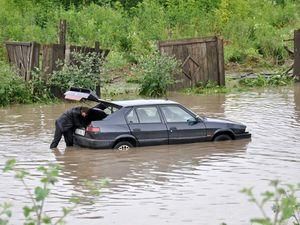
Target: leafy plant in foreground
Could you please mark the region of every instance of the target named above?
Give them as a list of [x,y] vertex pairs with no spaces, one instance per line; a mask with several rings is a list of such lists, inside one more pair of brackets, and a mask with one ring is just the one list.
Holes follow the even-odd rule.
[[[297,186],[289,184],[285,185],[280,183],[280,182],[276,180],[270,182],[270,186],[274,189],[266,191],[261,194],[262,199],[261,200],[256,197],[253,192],[253,188],[244,188],[241,192],[245,194],[249,197],[249,201],[254,203],[259,209],[262,214],[262,218],[257,218],[251,219],[252,224],[269,225],[283,225],[293,221],[293,225],[300,225],[300,203],[297,197],[299,193],[300,189],[300,183]],[[272,207],[273,215],[268,215],[266,208],[271,205]]]
[[4,204],[0,204],[0,225],[7,225],[12,214],[11,209],[10,211],[11,205],[10,203],[2,203]]
[[[51,187],[55,185],[58,181],[58,177],[60,169],[60,165],[51,164],[47,167],[43,166],[39,166],[37,169],[42,175],[40,179],[40,185],[34,188],[33,192],[26,182],[26,178],[31,175],[26,171],[15,167],[16,163],[16,159],[11,159],[6,162],[3,172],[14,172],[15,178],[21,181],[30,200],[32,204],[23,207],[23,214],[25,218],[25,225],[34,225],[51,224],[55,225],[60,224],[65,224],[64,219],[69,214],[81,203],[82,199],[81,197],[75,196],[70,199],[72,206],[68,207],[62,207],[62,215],[55,218],[55,220],[49,216],[44,212],[45,206],[45,202],[51,191]],[[88,190],[91,195],[96,196],[100,195],[100,189],[107,184],[107,180],[102,180],[101,182],[83,181]],[[12,204],[7,203],[3,203],[0,207],[0,225],[5,225],[9,223],[9,219],[12,214],[10,209]]]

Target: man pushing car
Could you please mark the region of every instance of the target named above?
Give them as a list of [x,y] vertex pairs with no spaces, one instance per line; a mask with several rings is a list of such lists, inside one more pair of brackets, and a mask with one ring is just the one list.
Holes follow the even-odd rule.
[[86,126],[86,118],[88,114],[89,108],[87,107],[75,107],[71,109],[70,109],[65,112],[56,120],[55,125],[55,129],[54,138],[50,146],[51,149],[56,148],[61,140],[62,136],[64,136],[65,142],[67,147],[72,146],[73,146],[73,133],[75,130],[77,128]]

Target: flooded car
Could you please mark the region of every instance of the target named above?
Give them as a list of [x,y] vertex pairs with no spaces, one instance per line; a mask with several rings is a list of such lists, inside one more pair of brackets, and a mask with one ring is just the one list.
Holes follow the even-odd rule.
[[218,141],[233,140],[252,137],[250,133],[246,131],[246,126],[240,123],[227,120],[201,117],[178,103],[170,100],[143,100],[107,101],[100,99],[90,90],[78,88],[72,88],[65,93],[65,98],[71,100],[89,100],[99,103],[90,110],[88,118],[87,127],[76,129],[74,135],[74,142],[77,146],[98,149],[109,149],[113,148],[121,150],[126,150],[132,147],[171,144],[191,143],[205,141]]

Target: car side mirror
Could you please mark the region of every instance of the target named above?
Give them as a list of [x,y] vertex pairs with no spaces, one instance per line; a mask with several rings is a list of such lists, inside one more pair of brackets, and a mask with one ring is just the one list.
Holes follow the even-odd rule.
[[202,119],[197,115],[195,118],[197,122],[202,122]]
[[193,117],[187,120],[188,124],[192,124],[191,125],[195,124],[199,122],[198,117]]

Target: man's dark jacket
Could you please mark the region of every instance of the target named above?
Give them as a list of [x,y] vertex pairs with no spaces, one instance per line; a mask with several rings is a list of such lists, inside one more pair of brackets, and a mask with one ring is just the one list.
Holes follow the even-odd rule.
[[65,132],[71,130],[72,130],[78,127],[85,127],[86,125],[85,118],[81,116],[81,107],[77,107],[70,109],[62,114],[56,121],[57,125],[61,131],[61,132]]

